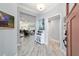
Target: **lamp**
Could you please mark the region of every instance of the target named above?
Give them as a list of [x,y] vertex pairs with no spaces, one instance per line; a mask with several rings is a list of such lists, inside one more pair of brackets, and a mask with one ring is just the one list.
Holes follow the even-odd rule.
[[43,11],[45,9],[45,5],[43,4],[37,4],[37,8],[39,11]]

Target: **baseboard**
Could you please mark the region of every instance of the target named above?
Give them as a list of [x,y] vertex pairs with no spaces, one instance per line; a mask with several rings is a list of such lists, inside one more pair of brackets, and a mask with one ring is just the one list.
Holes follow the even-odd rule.
[[66,51],[63,49],[61,49],[61,54],[62,52],[63,56],[66,56]]
[[17,52],[14,56],[18,56]]

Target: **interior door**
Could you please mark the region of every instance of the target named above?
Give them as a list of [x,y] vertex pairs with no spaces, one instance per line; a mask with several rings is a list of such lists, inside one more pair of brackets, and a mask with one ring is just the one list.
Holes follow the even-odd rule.
[[68,15],[67,22],[67,55],[70,56],[79,56],[79,4],[76,4],[69,16]]

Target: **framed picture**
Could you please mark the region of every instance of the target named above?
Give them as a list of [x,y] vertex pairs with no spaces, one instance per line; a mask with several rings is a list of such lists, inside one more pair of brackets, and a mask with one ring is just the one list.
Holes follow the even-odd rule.
[[0,27],[3,28],[14,28],[14,16],[8,14],[2,11],[0,11]]
[[39,22],[39,30],[44,30],[45,28],[45,20],[44,19],[40,19]]

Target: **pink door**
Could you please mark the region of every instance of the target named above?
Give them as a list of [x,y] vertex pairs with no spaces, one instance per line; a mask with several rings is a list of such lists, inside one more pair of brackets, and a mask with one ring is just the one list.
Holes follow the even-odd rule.
[[69,15],[67,19],[67,55],[70,56],[79,56],[79,4],[76,4],[72,11]]

